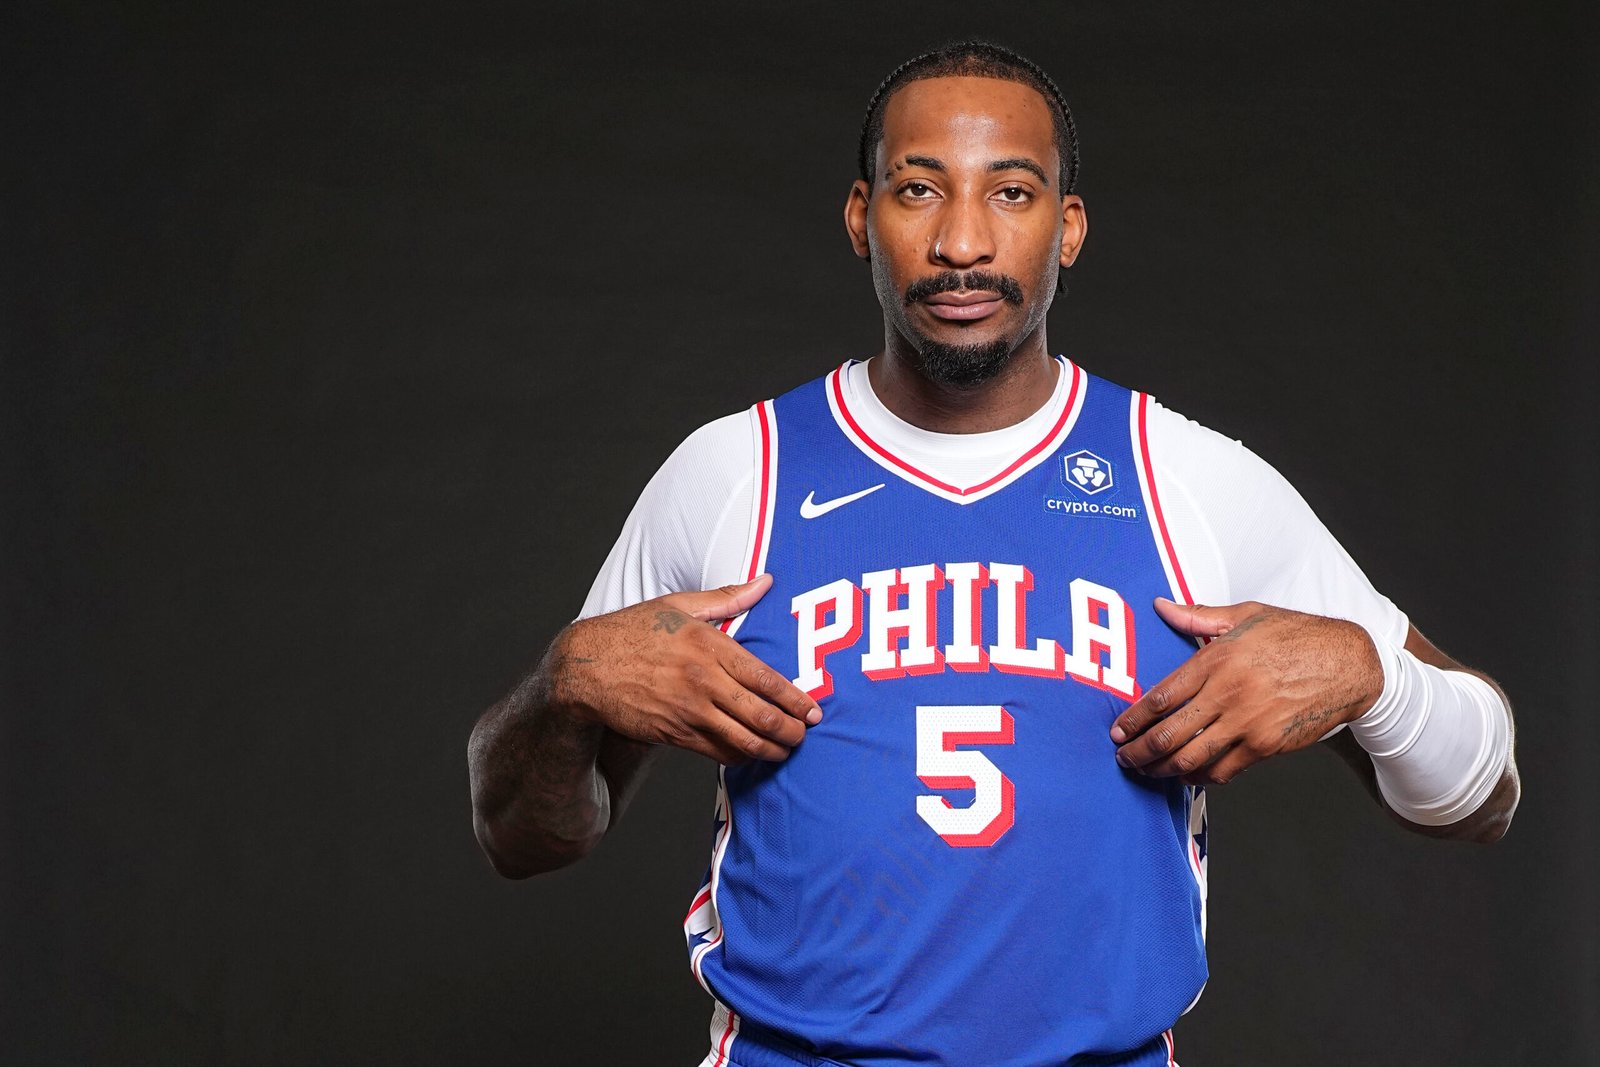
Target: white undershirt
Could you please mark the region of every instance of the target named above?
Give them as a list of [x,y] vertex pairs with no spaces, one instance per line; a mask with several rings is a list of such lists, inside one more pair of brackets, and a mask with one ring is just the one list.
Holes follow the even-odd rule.
[[[1150,457],[1174,550],[1196,602],[1219,606],[1249,600],[1357,622],[1401,648],[1409,625],[1405,614],[1374,588],[1301,497],[1277,471],[1239,443],[1151,402],[1147,423]],[[747,411],[720,418],[696,430],[673,452],[645,488],[593,584],[580,617],[604,613],[665,594],[735,584],[744,579],[758,454],[753,415]],[[1067,373],[1061,373],[1049,402],[1022,422],[990,433],[938,434],[904,422],[886,408],[871,389],[866,363],[853,363],[841,377],[846,403],[868,436],[930,475],[954,485],[973,485],[1000,471],[1043,438],[1060,415],[1068,399]]]

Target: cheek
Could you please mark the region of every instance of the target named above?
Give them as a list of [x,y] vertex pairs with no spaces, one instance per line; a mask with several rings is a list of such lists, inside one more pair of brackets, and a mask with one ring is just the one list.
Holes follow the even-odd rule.
[[1015,233],[1016,249],[1019,256],[1026,260],[1053,264],[1058,261],[1060,252],[1061,231],[1059,225],[1042,223],[1021,228]]
[[1018,248],[1018,255],[1011,260],[1023,274],[1024,285],[1053,292],[1059,270],[1059,235],[1052,240],[1050,235],[1030,235],[1024,248]]
[[901,294],[911,283],[934,269],[927,259],[932,242],[902,226],[869,229],[869,250],[874,275],[881,290],[886,288]]
[[901,279],[894,265],[893,258],[880,241],[869,241],[870,265],[874,288],[878,296],[879,302],[886,308],[900,304],[899,296],[910,282]]
[[892,220],[869,228],[869,243],[874,255],[881,256],[893,264],[897,273],[903,273],[913,264],[924,258],[932,242],[912,220]]

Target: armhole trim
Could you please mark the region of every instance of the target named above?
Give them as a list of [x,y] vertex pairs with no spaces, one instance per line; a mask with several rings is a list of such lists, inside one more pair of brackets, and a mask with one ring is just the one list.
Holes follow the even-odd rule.
[[[753,488],[754,506],[751,510],[746,556],[747,564],[743,581],[750,581],[763,572],[770,544],[776,483],[777,429],[773,401],[768,400],[752,408],[752,431],[755,436],[756,473],[757,483]],[[731,636],[736,632],[747,612],[721,622],[719,629]]]
[[[1140,484],[1155,545],[1175,601],[1192,605],[1193,600],[1176,554],[1160,503],[1148,442],[1147,414],[1150,398],[1147,393],[1133,392],[1130,402],[1130,432]],[[1197,886],[1201,944],[1206,940],[1208,888],[1208,823],[1204,786],[1185,786],[1188,833],[1183,843],[1187,863]],[[1185,1009],[1185,1014],[1196,1005],[1204,989],[1204,982],[1200,991]],[[1205,644],[1207,639],[1196,639],[1197,646]],[[1169,1038],[1169,1063],[1172,1051]]]
[[1133,392],[1130,405],[1130,427],[1133,447],[1138,460],[1137,467],[1141,491],[1145,502],[1155,544],[1174,599],[1179,603],[1190,604],[1194,602],[1173,545],[1158,493],[1148,441],[1147,413],[1150,397],[1147,393]]

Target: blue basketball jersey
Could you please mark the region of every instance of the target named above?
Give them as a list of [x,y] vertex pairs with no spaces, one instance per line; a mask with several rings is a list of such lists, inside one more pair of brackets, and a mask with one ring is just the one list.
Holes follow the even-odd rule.
[[785,762],[731,766],[720,771],[712,866],[685,923],[694,974],[718,1001],[710,1063],[762,1067],[796,1064],[957,1065],[1165,1064],[1171,1060],[1170,1028],[1204,986],[1204,817],[1201,791],[1120,768],[1108,728],[1119,712],[1196,650],[1153,613],[1154,596],[1189,599],[1166,533],[1143,439],[1147,399],[1061,361],[1071,397],[1050,433],[994,478],[965,488],[939,481],[873,441],[850,412],[838,370],[755,409],[762,441],[749,573],[772,573],[771,591],[729,629],[748,650],[816,697],[825,714]]

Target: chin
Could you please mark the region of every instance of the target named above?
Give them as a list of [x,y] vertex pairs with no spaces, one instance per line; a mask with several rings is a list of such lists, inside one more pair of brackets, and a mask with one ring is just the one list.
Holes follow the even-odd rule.
[[943,385],[958,387],[973,387],[993,379],[1005,368],[1015,354],[1017,347],[1014,339],[1003,336],[990,339],[967,342],[946,342],[918,336],[913,346],[918,355],[921,373],[931,381]]

